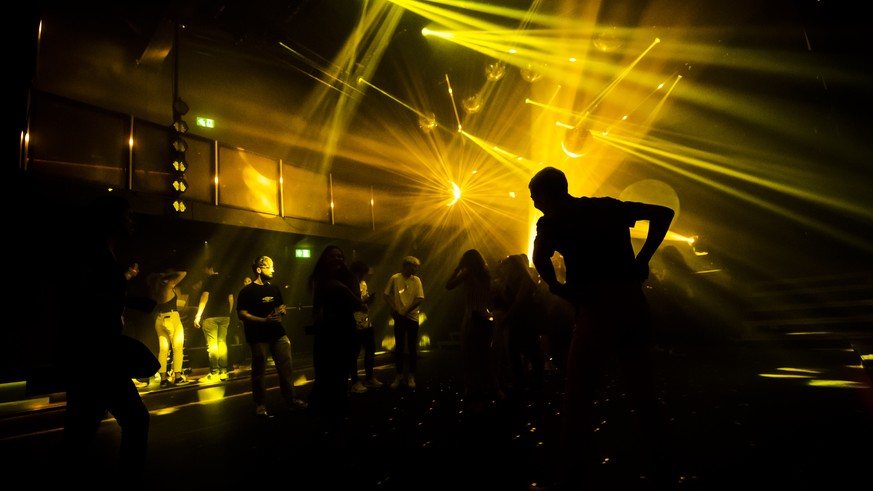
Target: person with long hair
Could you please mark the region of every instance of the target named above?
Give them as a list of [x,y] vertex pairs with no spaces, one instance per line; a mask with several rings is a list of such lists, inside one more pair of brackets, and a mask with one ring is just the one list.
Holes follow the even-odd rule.
[[500,394],[497,377],[492,342],[494,334],[494,319],[490,310],[491,292],[491,274],[484,258],[477,249],[466,250],[445,286],[448,291],[463,285],[465,298],[461,330],[461,354],[464,391],[464,400],[470,412],[483,412],[489,403]]
[[320,417],[323,429],[328,432],[336,429],[349,410],[348,387],[349,368],[353,359],[357,357],[357,344],[355,312],[362,309],[359,283],[346,265],[343,250],[337,245],[328,245],[321,253],[308,279],[308,285],[312,294],[314,337],[313,354],[314,382],[310,393],[309,406],[314,413]]
[[394,353],[396,373],[395,380],[389,385],[393,389],[398,389],[404,382],[409,389],[416,389],[415,373],[417,368],[420,318],[420,308],[424,300],[424,292],[421,280],[417,274],[421,263],[419,259],[413,256],[405,256],[402,261],[401,271],[391,276],[383,292],[383,296],[390,310],[394,325],[395,347]]

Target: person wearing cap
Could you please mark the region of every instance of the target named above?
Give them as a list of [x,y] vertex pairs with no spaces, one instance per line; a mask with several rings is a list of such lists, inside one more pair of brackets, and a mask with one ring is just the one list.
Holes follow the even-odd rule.
[[402,259],[401,271],[391,276],[383,292],[385,300],[390,309],[394,324],[395,348],[394,354],[395,358],[396,376],[390,387],[395,389],[404,383],[412,390],[416,387],[415,375],[417,360],[419,321],[420,307],[424,299],[424,293],[422,283],[417,273],[421,264],[418,258],[411,256],[407,256]]

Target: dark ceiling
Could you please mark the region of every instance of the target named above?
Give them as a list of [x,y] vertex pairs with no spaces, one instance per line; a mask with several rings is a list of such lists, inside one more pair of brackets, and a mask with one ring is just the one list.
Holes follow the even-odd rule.
[[[631,147],[602,156],[595,162],[572,162],[576,181],[594,181],[583,193],[618,195],[635,181],[657,179],[674,189],[683,207],[676,229],[689,233],[703,230],[717,241],[732,243],[738,255],[770,254],[781,260],[813,265],[809,257],[789,258],[778,251],[782,242],[845,245],[864,254],[873,251],[868,232],[873,222],[873,204],[869,194],[871,144],[870,131],[871,43],[861,2],[802,0],[627,0],[596,3],[572,0],[498,0],[487,2],[461,2],[449,9],[503,25],[508,34],[518,29],[521,19],[485,9],[497,6],[550,13],[530,20],[524,32],[532,38],[549,39],[551,22],[586,19],[599,26],[629,27],[643,39],[664,38],[656,53],[663,71],[686,69],[666,108],[633,144],[643,142],[646,151],[663,144],[674,152],[654,157]],[[187,0],[110,7],[61,4],[44,10],[64,18],[68,37],[46,31],[39,73],[33,79],[37,88],[155,121],[168,120],[167,77],[175,20],[185,25],[180,93],[196,112],[211,111],[228,124],[208,137],[281,158],[305,161],[300,149],[317,153],[326,143],[307,132],[321,117],[329,120],[337,103],[317,92],[333,82],[326,74],[337,54],[356,30],[362,13],[388,4],[380,0],[203,1]],[[495,175],[515,175],[515,170],[487,151],[475,153],[469,140],[445,132],[437,144],[417,135],[418,116],[408,108],[431,112],[444,128],[452,128],[457,116],[447,94],[447,78],[460,100],[486,84],[487,55],[449,43],[423,39],[420,29],[431,24],[422,14],[407,10],[385,41],[385,51],[378,60],[358,59],[352,70],[374,63],[368,79],[379,90],[333,84],[327,94],[364,92],[340,139],[334,165],[344,166],[363,180],[377,178],[388,185],[417,183],[429,178],[423,168],[443,158],[448,166],[489,165]],[[536,140],[555,127],[533,123],[532,110],[524,102],[533,86],[522,81],[515,66],[477,116],[459,114],[470,134],[522,154],[536,152]],[[581,110],[645,45],[633,45],[623,57],[592,53],[566,109]],[[439,146],[439,152],[421,163],[417,151]],[[23,66],[31,59],[32,43],[22,40]],[[525,174],[514,182],[523,198]],[[422,1],[417,6],[444,7],[443,2]],[[101,35],[124,47],[102,45]],[[570,85],[555,76],[552,87]],[[34,70],[24,69],[26,86]],[[539,55],[551,55],[547,43]],[[90,43],[77,41],[93,35]]]

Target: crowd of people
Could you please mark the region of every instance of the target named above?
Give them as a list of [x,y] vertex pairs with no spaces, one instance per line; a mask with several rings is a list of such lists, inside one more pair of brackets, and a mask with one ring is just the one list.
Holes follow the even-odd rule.
[[[621,362],[654,468],[666,471],[669,467],[666,429],[650,368],[651,320],[642,284],[648,277],[649,263],[668,231],[674,211],[662,206],[606,198],[572,197],[564,173],[550,166],[535,175],[529,185],[534,206],[543,213],[538,222],[532,261],[523,252],[500,257],[492,269],[478,248],[465,250],[445,283],[446,291],[463,290],[463,309],[459,324],[464,406],[471,413],[484,413],[491,405],[507,399],[536,398],[542,394],[545,370],[558,369],[566,380],[561,418],[567,465],[556,474],[571,485],[574,466],[590,464],[591,406],[600,373],[610,357]],[[306,402],[299,396],[293,380],[291,340],[284,324],[287,308],[281,287],[271,284],[277,267],[271,257],[258,254],[251,263],[252,276],[238,289],[208,261],[196,295],[194,327],[202,331],[208,354],[208,382],[226,381],[230,369],[227,338],[229,329],[238,319],[251,357],[251,392],[256,416],[267,417],[267,358],[273,358],[285,410],[307,409],[319,419],[326,434],[337,431],[350,410],[349,397],[383,385],[374,373],[375,337],[369,310],[377,296],[366,283],[372,268],[360,259],[348,264],[342,247],[328,244],[317,258],[306,283],[312,300],[312,319],[305,332],[312,335],[314,380]],[[81,266],[84,288],[105,290],[107,311],[98,325],[81,325],[81,331],[93,333],[90,349],[112,350],[114,337],[122,334],[126,309],[137,308],[152,315],[158,338],[157,369],[162,387],[187,383],[183,372],[184,329],[179,314],[179,286],[188,273],[170,268],[149,274],[144,299],[127,292],[127,282],[139,273],[138,264],[127,267],[115,261],[114,248],[117,238],[131,234],[129,206],[115,198],[94,204],[94,238]],[[72,456],[85,444],[106,411],[111,412],[123,429],[121,472],[134,474],[142,467],[147,446],[148,416],[124,361],[114,358],[119,365],[108,369],[113,384],[98,389],[70,381],[65,432]],[[420,318],[425,299],[418,257],[405,256],[382,290],[382,299],[390,314],[394,338],[393,359],[395,374],[388,387],[416,389]],[[632,248],[629,230],[638,221],[649,221],[648,235],[638,254]],[[358,360],[363,352],[363,379],[358,372]]]

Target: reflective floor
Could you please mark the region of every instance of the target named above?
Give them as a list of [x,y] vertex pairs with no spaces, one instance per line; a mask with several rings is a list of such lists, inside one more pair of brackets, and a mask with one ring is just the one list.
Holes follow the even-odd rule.
[[[268,485],[299,489],[417,490],[424,489],[549,489],[557,445],[561,374],[549,370],[543,398],[524,396],[490,406],[484,413],[466,413],[460,395],[459,351],[450,346],[421,353],[416,389],[388,387],[393,374],[389,355],[379,356],[378,376],[386,385],[362,394],[350,394],[353,411],[338,434],[323,434],[309,411],[282,411],[274,375],[269,378],[269,418],[256,418],[245,369],[226,382],[207,384],[195,373],[187,385],[162,390],[144,389],[142,395],[152,414],[148,470],[138,483],[147,489],[243,489]],[[657,357],[662,400],[667,407],[676,448],[677,489],[855,489],[870,480],[873,457],[873,391],[870,378],[850,340],[827,339],[744,341],[662,346]],[[57,484],[51,471],[60,442],[63,402],[4,403],[0,429],[4,481],[28,487]],[[596,406],[599,423],[595,434],[600,465],[584,479],[587,489],[651,489],[649,476],[642,475],[631,414],[618,377],[608,370],[607,383]],[[108,467],[114,458],[120,434],[116,422],[109,417],[98,432],[98,456]],[[300,355],[294,359],[301,397],[308,395],[312,375],[309,361]]]

